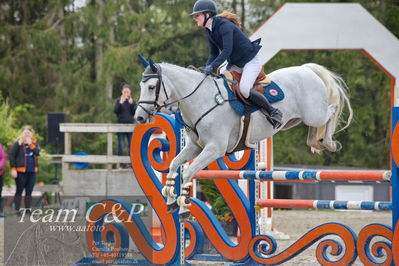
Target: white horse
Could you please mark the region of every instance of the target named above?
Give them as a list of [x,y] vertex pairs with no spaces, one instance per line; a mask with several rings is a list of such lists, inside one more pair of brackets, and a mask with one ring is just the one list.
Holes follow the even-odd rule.
[[[186,207],[191,205],[188,197],[191,184],[191,180],[196,173],[206,167],[213,161],[234,149],[240,134],[241,118],[234,111],[228,102],[221,103],[220,99],[215,101],[220,90],[222,98],[227,100],[227,93],[224,88],[223,79],[206,76],[200,72],[166,63],[155,64],[151,59],[147,61],[140,56],[141,61],[145,68],[141,83],[141,93],[138,107],[135,114],[135,119],[140,123],[147,123],[156,111],[172,102],[178,103],[187,131],[188,138],[186,145],[171,163],[166,185],[162,190],[162,194],[167,197],[168,212],[174,212],[180,207],[179,216],[182,220],[189,216],[189,212]],[[306,144],[314,151],[319,152],[324,149],[334,152],[341,148],[340,143],[332,139],[345,103],[349,111],[349,115],[345,125],[341,130],[349,126],[352,118],[352,109],[347,95],[345,82],[335,74],[320,65],[311,63],[300,66],[290,67],[277,70],[268,75],[284,92],[285,98],[273,105],[283,112],[283,125],[278,129],[274,129],[262,112],[258,111],[251,114],[252,123],[249,130],[249,142],[254,143],[274,135],[280,130],[286,130],[295,126],[302,122],[310,127]],[[174,187],[177,168],[189,160],[194,160],[183,173],[182,193],[177,199]]]

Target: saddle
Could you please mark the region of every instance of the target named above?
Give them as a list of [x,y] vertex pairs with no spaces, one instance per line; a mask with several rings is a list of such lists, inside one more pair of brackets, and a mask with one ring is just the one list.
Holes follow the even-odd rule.
[[[227,71],[226,69],[226,71],[222,73],[226,78],[227,80],[234,81],[232,82],[228,82],[230,86],[236,97],[237,97],[243,102],[247,105],[251,105],[251,104],[241,93],[239,89],[239,85],[241,78],[242,74],[235,71]],[[264,71],[263,66],[257,78],[256,79],[252,89],[254,89],[259,92],[263,94],[265,94],[265,87],[271,83],[271,79],[268,77]]]
[[[227,89],[230,104],[236,113],[241,116],[240,123],[240,131],[238,140],[232,150],[227,151],[227,155],[237,151],[244,150],[249,148],[252,149],[256,148],[256,143],[250,143],[251,131],[251,113],[257,110],[257,108],[253,106],[247,100],[241,93],[239,89],[239,83],[241,79],[241,73],[234,71],[226,71],[221,74],[224,76],[226,91]],[[257,78],[252,89],[256,90],[264,95],[268,98],[269,102],[274,102],[282,100],[284,98],[284,94],[281,90],[265,73],[262,66],[262,69]]]

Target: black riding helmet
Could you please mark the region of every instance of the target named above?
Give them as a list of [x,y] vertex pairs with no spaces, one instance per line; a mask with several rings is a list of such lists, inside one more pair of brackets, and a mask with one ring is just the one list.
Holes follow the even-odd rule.
[[[209,19],[217,14],[217,7],[215,2],[211,0],[198,0],[194,3],[192,14],[191,12],[190,16],[194,15],[198,13],[204,13],[205,17],[205,19],[203,25],[204,26]],[[208,18],[205,14],[210,13],[210,15]]]
[[214,1],[210,0],[197,0],[194,5],[192,13],[189,15],[191,16],[198,13],[204,13],[208,12],[212,13],[212,17],[213,16],[217,14],[217,9],[216,4]]

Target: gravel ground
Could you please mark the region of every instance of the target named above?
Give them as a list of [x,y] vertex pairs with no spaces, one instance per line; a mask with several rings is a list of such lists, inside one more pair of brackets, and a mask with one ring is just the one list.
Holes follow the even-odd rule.
[[[277,230],[290,236],[290,240],[277,240],[278,246],[276,254],[282,251],[294,242],[305,233],[309,230],[321,224],[328,222],[337,222],[345,224],[352,228],[356,234],[366,225],[372,223],[382,223],[391,226],[391,213],[387,212],[372,212],[350,211],[274,211],[274,225]],[[320,265],[315,258],[315,250],[317,246],[317,242],[305,251],[282,265]],[[0,251],[4,251],[4,219],[0,219]],[[210,262],[190,261],[194,265],[229,265],[229,263],[215,262]],[[3,252],[0,252],[0,261],[4,264],[4,256]],[[354,265],[362,265],[359,259],[357,259]]]

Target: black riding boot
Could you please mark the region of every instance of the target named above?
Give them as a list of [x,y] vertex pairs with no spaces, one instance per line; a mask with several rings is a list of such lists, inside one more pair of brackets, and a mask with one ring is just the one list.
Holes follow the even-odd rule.
[[259,92],[255,90],[251,89],[250,92],[248,99],[251,103],[257,107],[261,108],[261,112],[263,109],[263,113],[267,112],[266,116],[271,123],[274,129],[278,129],[282,124],[282,114],[280,110],[272,106],[264,95]]

